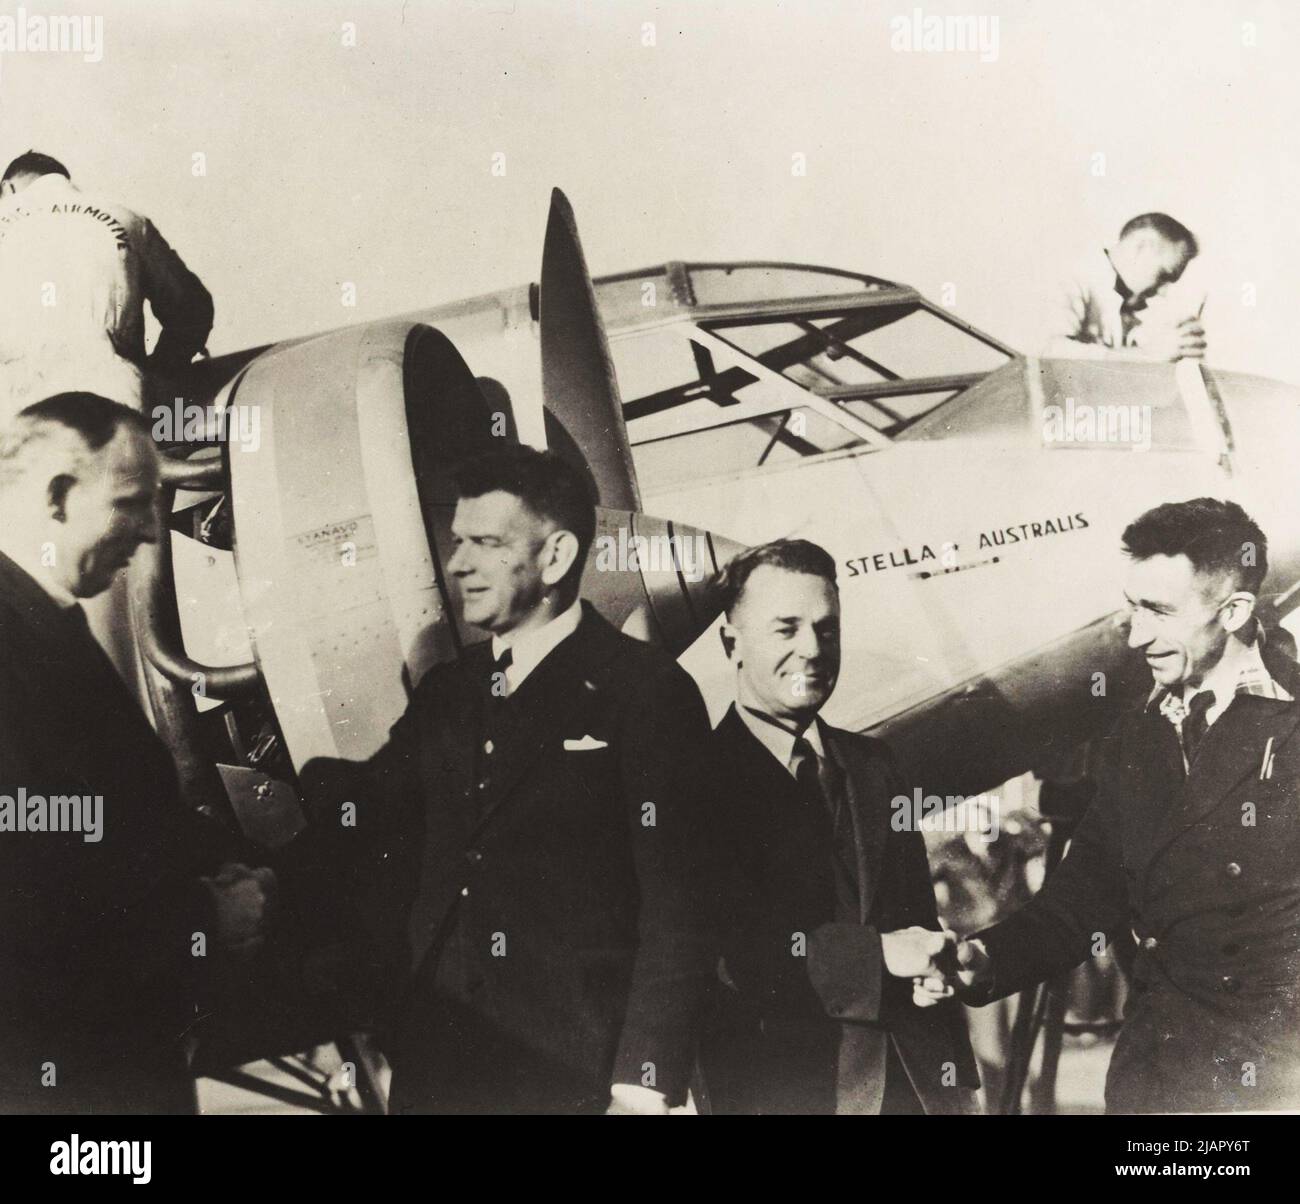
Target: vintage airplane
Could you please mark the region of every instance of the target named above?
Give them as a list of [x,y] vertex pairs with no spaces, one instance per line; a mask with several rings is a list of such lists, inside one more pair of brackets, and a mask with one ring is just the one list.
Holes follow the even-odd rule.
[[[1158,502],[1208,494],[1238,498],[1270,534],[1272,567],[1261,612],[1271,626],[1300,604],[1300,489],[1276,449],[1300,444],[1300,391],[1202,365],[1027,358],[903,285],[838,269],[772,263],[674,264],[590,281],[567,200],[554,194],[539,284],[204,361],[183,384],[184,405],[206,413],[208,438],[174,440],[166,475],[175,495],[171,539],[139,553],[131,571],[134,621],[154,712],[195,798],[218,812],[232,808],[248,833],[276,848],[301,827],[295,773],[314,756],[361,758],[378,748],[423,670],[471,640],[444,572],[452,505],[448,467],[503,437],[551,447],[585,465],[600,495],[600,528],[583,589],[614,621],[679,653],[717,715],[731,692],[709,580],[736,547],[781,536],[804,536],[828,547],[841,567],[845,667],[827,717],[842,726],[888,737],[924,795],[965,796],[990,789],[1102,729],[1143,675],[1126,654],[1119,593],[1119,534],[1130,519]],[[213,420],[243,410],[260,416],[256,451],[228,436],[240,424]]]
[[[928,793],[974,794],[1024,771],[1057,741],[1074,741],[1107,723],[1128,672],[1120,628],[1118,536],[1129,519],[1156,502],[1205,494],[1238,497],[1272,537],[1266,618],[1271,624],[1300,602],[1300,485],[1279,463],[1278,446],[1300,446],[1300,392],[1286,385],[1196,365],[1025,358],[902,285],[836,269],[762,263],[667,266],[588,281],[570,208],[557,192],[547,234],[541,284],[202,362],[187,385],[186,405],[259,411],[261,447],[248,453],[233,440],[173,463],[170,475],[205,490],[179,496],[172,541],[136,572],[142,641],[162,695],[178,687],[181,713],[222,700],[231,766],[268,765],[268,749],[280,749],[283,776],[315,755],[363,756],[377,747],[422,671],[469,639],[442,571],[449,514],[446,467],[502,435],[556,448],[586,464],[600,492],[603,525],[584,588],[615,620],[680,652],[717,711],[730,688],[708,601],[708,577],[734,546],[795,534],[824,544],[840,563],[845,622],[844,673],[828,716],[839,725],[889,736]],[[643,535],[641,563],[626,554]]]

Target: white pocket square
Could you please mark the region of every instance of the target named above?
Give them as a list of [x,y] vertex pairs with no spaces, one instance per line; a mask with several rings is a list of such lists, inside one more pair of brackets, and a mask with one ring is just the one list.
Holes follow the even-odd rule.
[[563,745],[564,751],[586,751],[603,749],[609,747],[607,742],[596,739],[588,734],[579,739],[565,739]]

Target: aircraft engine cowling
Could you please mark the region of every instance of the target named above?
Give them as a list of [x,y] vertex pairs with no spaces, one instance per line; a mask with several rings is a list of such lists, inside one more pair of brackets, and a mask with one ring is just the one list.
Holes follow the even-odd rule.
[[[255,656],[291,760],[298,769],[314,756],[364,758],[379,748],[425,670],[484,635],[461,624],[454,589],[444,573],[455,501],[451,470],[458,461],[513,437],[513,415],[489,405],[468,367],[447,338],[430,327],[394,321],[275,348],[250,364],[228,399],[232,406],[257,406],[262,440],[254,453],[225,445],[239,590]],[[709,584],[735,546],[702,532],[602,506],[598,512],[598,537],[587,566],[583,590],[610,620],[678,652],[718,615]],[[554,419],[547,422],[554,438],[565,438]]]

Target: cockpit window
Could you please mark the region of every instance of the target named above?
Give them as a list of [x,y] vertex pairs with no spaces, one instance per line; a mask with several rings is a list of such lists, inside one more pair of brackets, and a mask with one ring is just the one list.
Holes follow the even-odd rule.
[[[626,420],[631,424],[674,410],[673,430],[693,426],[695,415],[715,416],[718,408],[752,400],[751,388],[759,377],[736,364],[718,364],[704,343],[689,337],[689,330],[678,325],[645,331],[610,341]],[[658,425],[646,428],[657,432]]]
[[862,293],[889,286],[887,282],[851,273],[842,273],[822,268],[783,264],[746,264],[742,265],[690,265],[689,270],[691,288],[695,303],[700,306],[746,304],[757,302]]
[[729,475],[861,445],[863,441],[850,430],[804,406],[785,411],[633,444],[633,455],[639,477],[659,492],[706,479]]
[[[655,492],[719,476],[751,471],[790,460],[880,445],[872,430],[893,438],[1012,359],[1016,353],[938,312],[910,290],[894,289],[894,296],[858,305],[843,303],[753,314],[680,319],[615,335],[609,342],[638,471]],[[811,394],[820,399],[815,405],[799,403]]]
[[1009,351],[928,309],[918,300],[818,314],[704,323],[706,329],[801,386],[840,405],[884,433],[893,435],[1011,359]]

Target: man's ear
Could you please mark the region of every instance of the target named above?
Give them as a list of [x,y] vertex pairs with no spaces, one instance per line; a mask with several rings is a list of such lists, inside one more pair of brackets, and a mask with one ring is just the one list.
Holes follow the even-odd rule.
[[719,635],[725,655],[729,661],[736,657],[738,634],[732,624],[724,623],[719,630]]
[[1235,633],[1241,631],[1253,616],[1257,600],[1255,595],[1245,591],[1238,591],[1231,595],[1222,605],[1219,612],[1223,626],[1228,633]]
[[552,586],[557,584],[566,577],[578,558],[581,547],[577,538],[572,532],[561,529],[550,533],[544,542],[542,552],[543,561],[542,580],[547,585]]
[[67,498],[72,488],[76,483],[76,478],[69,474],[59,474],[52,478],[47,487],[47,508],[52,518],[60,522],[66,521],[66,508]]

